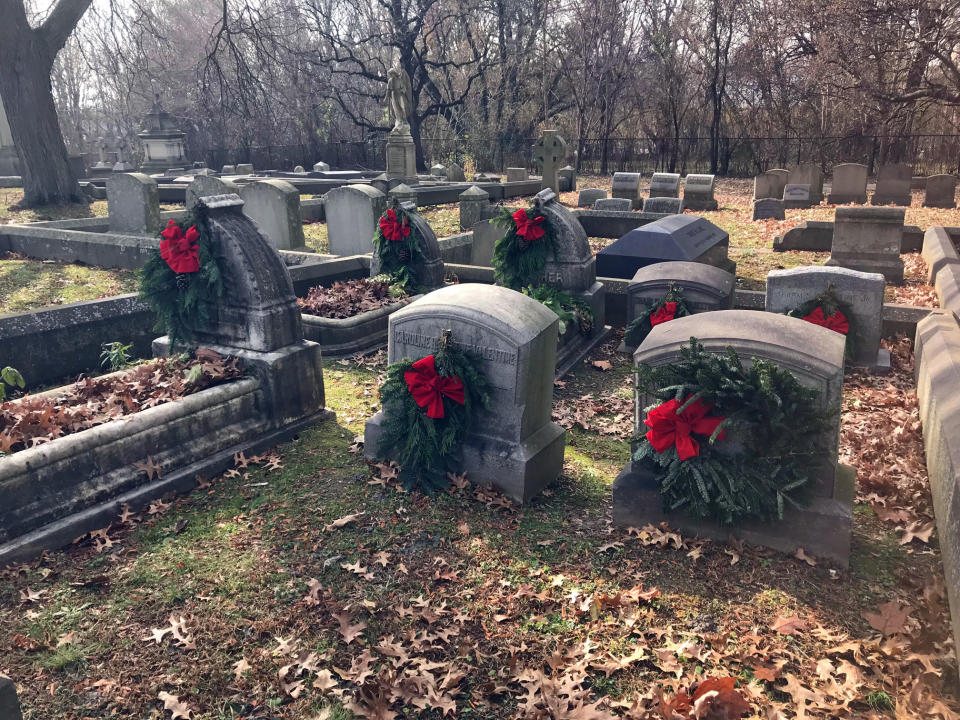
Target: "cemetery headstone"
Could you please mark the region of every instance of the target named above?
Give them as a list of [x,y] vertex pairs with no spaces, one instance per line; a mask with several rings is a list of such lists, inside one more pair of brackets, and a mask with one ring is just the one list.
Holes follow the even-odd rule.
[[412,188],[405,184],[399,184],[392,188],[388,193],[388,197],[398,202],[405,203],[413,203],[416,208],[417,204],[417,194]]
[[533,147],[533,158],[540,164],[542,171],[541,189],[551,188],[556,194],[560,192],[558,177],[559,164],[566,160],[566,143],[556,130],[544,130],[541,138]]
[[492,258],[496,242],[504,236],[505,230],[494,222],[492,218],[486,218],[478,221],[473,227],[473,242],[471,248],[471,265],[486,267],[492,267]]
[[295,165],[293,172],[296,173],[301,173],[301,174],[306,172],[303,166],[301,165],[297,165],[296,167]]
[[22,720],[22,714],[14,683],[11,679],[0,676],[0,718],[4,718],[4,720]]
[[903,281],[904,264],[900,256],[905,214],[905,208],[838,207],[836,211],[831,253],[826,265],[844,267],[870,273],[881,273],[890,283],[899,283]]
[[770,197],[778,198],[782,198],[783,190],[788,181],[789,173],[786,169],[776,168],[777,169],[768,170],[766,174],[771,176],[772,185],[771,190],[773,193]]
[[221,175],[232,175],[236,174],[236,165],[224,165],[221,170]]
[[330,170],[330,165],[324,162],[320,161],[313,165],[313,172],[326,172]]
[[767,276],[765,306],[766,312],[785,313],[795,310],[829,290],[846,309],[847,319],[850,325],[849,335],[853,354],[852,359],[856,364],[879,368],[890,369],[890,351],[880,347],[885,278],[880,273],[867,273],[840,267],[810,266],[771,271]]
[[[565,431],[551,420],[554,375],[543,368],[552,368],[556,363],[558,316],[533,299],[503,287],[480,284],[457,284],[432,292],[392,314],[389,321],[388,362],[393,363],[405,359],[416,360],[435,352],[443,331],[450,331],[450,341],[459,349],[479,356],[484,376],[490,387],[490,407],[473,425],[473,430],[462,444],[462,468],[471,482],[496,485],[510,498],[525,503],[558,477],[563,467]],[[365,423],[364,452],[368,458],[376,458],[388,406]]]
[[653,174],[651,179],[649,196],[652,198],[660,197],[675,198],[679,197],[679,193],[680,175],[675,173],[666,173],[658,172]]
[[604,198],[598,199],[594,202],[593,209],[598,210],[628,212],[632,210],[632,201],[626,198],[616,198]]
[[[733,305],[736,282],[735,275],[713,266],[696,262],[675,261],[652,264],[637,270],[627,287],[627,307],[626,324],[628,325],[647,308],[666,296],[672,286],[681,289],[688,309],[691,313],[697,313],[731,309]],[[636,349],[625,342],[621,350],[632,352]]]
[[629,280],[643,267],[669,261],[690,261],[708,264],[729,272],[735,272],[736,265],[728,259],[729,234],[706,219],[692,214],[681,214],[668,216],[632,230],[596,254],[596,271],[599,276]]
[[474,185],[459,195],[459,222],[461,230],[467,230],[473,227],[490,212],[489,193]]
[[161,227],[159,203],[159,189],[156,181],[141,173],[116,173],[107,179],[107,195],[110,232],[121,234],[153,236],[159,234]]
[[683,199],[675,197],[649,197],[644,200],[643,209],[643,213],[664,214],[678,214],[683,212]]
[[[406,212],[413,230],[419,235],[421,254],[413,268],[418,283],[428,292],[444,284],[444,265],[436,235],[429,224],[416,210],[415,204],[411,202],[401,202],[392,196],[387,203],[388,207],[402,209]],[[379,256],[374,252],[372,256],[370,267],[370,277],[375,277],[382,272]]]
[[767,198],[754,200],[753,205],[753,214],[752,218],[754,221],[764,219],[785,220],[785,207],[783,199]]
[[346,256],[370,253],[373,249],[372,240],[378,226],[379,219],[386,209],[387,199],[385,195],[374,188],[364,185],[349,185],[328,191],[324,196],[324,206],[328,230],[329,252],[335,255]]
[[240,186],[231,180],[224,180],[215,176],[197,175],[186,188],[185,204],[188,210],[196,209],[199,198],[228,194],[240,194]]
[[606,198],[608,193],[605,190],[593,188],[588,188],[579,191],[578,198],[578,206],[583,207],[592,208],[596,200]]
[[370,186],[385,194],[389,192],[391,188],[389,180],[385,172],[369,180]]
[[955,175],[949,174],[943,174],[927,177],[925,185],[925,196],[922,207],[949,208],[956,208],[956,191],[957,179]]
[[558,170],[558,180],[561,186],[560,191],[563,192],[569,192],[576,191],[577,187],[576,175],[576,171],[574,167],[568,165]]
[[[671,512],[663,506],[657,474],[644,464],[631,462],[615,481],[613,491],[613,519],[618,525],[639,527],[666,521],[673,529],[694,535],[723,539],[731,535],[751,543],[791,553],[801,546],[810,554],[830,558],[846,566],[849,560],[854,483],[850,473],[837,468],[840,414],[835,411],[822,425],[822,449],[817,460],[809,466],[809,499],[803,508],[786,507],[782,521],[763,522],[749,520],[726,526],[710,520],[698,520],[683,512]],[[800,384],[818,391],[816,403],[822,411],[837,410],[841,403],[844,361],[844,336],[793,317],[760,311],[728,310],[687,316],[655,326],[634,355],[635,365],[647,364],[655,367],[678,362],[680,349],[695,336],[707,352],[722,353],[731,347],[746,365],[761,358],[792,374]],[[635,388],[635,431],[646,432],[644,408],[653,403],[645,388]]]
[[714,196],[715,176],[708,174],[689,174],[684,178],[683,207],[689,210],[701,210],[710,211],[718,209],[718,204]]
[[276,250],[290,250],[302,252],[310,252],[305,242],[300,204],[300,194],[296,187],[283,179],[271,178],[250,183],[241,187],[240,196],[244,202],[244,213],[254,221]]
[[446,169],[444,165],[440,164],[436,164],[431,167],[430,172],[431,175],[437,178],[446,178]]
[[640,209],[642,202],[642,197],[640,186],[642,177],[642,173],[616,172],[613,177],[611,198],[624,198],[630,200],[631,204],[631,209]]
[[867,195],[867,167],[861,164],[853,163],[846,163],[834,166],[832,174],[831,187],[827,200],[829,204],[845,204],[849,203],[860,204],[866,203]]
[[506,169],[507,175],[507,182],[517,182],[529,180],[529,175],[526,168],[512,167],[514,168],[509,167]]
[[502,176],[498,174],[494,173],[486,172],[488,173],[474,173],[474,182],[485,182],[502,183]]
[[904,163],[882,165],[878,172],[875,191],[871,199],[871,205],[887,205],[891,204],[903,206],[910,206],[912,198],[911,193],[911,182],[913,174],[912,168]]
[[808,162],[809,163],[802,163],[789,172],[788,184],[797,184],[801,185],[805,184],[810,186],[809,198],[811,205],[819,205],[823,198],[823,172],[817,164]]
[[754,177],[754,192],[753,196],[754,200],[770,198],[774,197],[774,188],[776,177],[766,173],[762,173]]
[[806,184],[797,184],[789,183],[784,187],[783,194],[783,200],[785,209],[798,209],[811,207],[812,204],[810,195],[811,191],[810,185]]
[[254,172],[254,168],[253,164],[247,163],[243,163],[235,165],[235,170],[236,174],[241,175],[252,175]]
[[466,182],[465,174],[461,166],[455,163],[451,163],[446,169],[446,176],[448,181],[455,182]]

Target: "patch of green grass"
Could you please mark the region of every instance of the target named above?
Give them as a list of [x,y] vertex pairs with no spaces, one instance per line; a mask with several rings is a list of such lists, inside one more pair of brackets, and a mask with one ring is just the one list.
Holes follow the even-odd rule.
[[78,265],[21,259],[4,259],[0,258],[0,314],[23,311],[133,292],[137,291],[137,279],[135,272],[119,270],[108,270]]
[[865,701],[870,708],[877,711],[891,711],[895,709],[894,703],[889,694],[884,691],[875,691],[870,693],[866,696]]
[[319,253],[329,253],[328,225],[323,222],[315,222],[313,223],[304,223],[303,229],[307,247]]
[[63,205],[46,205],[28,209],[17,209],[10,207],[23,200],[23,190],[18,188],[0,189],[0,223],[22,223],[93,217],[105,217],[107,213],[107,200],[100,200],[89,203],[78,203]]
[[68,644],[57,648],[40,659],[39,663],[42,668],[49,670],[64,671],[78,668],[86,663],[86,649],[74,644]]

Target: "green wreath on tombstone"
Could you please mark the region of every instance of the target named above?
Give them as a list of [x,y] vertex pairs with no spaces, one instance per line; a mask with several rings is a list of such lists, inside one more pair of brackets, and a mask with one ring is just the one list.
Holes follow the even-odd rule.
[[373,238],[373,245],[380,261],[381,271],[380,275],[387,276],[387,281],[391,288],[391,294],[415,294],[423,289],[415,269],[424,260],[420,234],[410,221],[409,214],[399,206],[386,210],[379,220],[377,229]]
[[212,312],[224,296],[224,261],[219,249],[213,242],[203,209],[199,207],[188,213],[185,219],[178,222],[170,220],[161,234],[162,238],[158,251],[152,254],[139,272],[139,295],[153,310],[157,316],[156,331],[168,334],[172,346],[191,344],[198,331],[208,324]]
[[437,352],[415,361],[406,359],[388,366],[385,380],[380,389],[380,397],[385,416],[384,431],[376,451],[379,458],[393,457],[401,467],[399,478],[406,489],[418,489],[429,494],[446,487],[449,481],[447,474],[458,471],[462,465],[461,444],[471,429],[478,413],[490,406],[487,381],[482,370],[480,357],[457,349],[448,329],[440,336]]
[[850,319],[852,315],[849,306],[839,300],[833,290],[829,287],[814,298],[786,313],[789,317],[796,317],[808,322],[828,328],[845,336],[845,354],[848,358],[852,356],[860,339],[857,329]]
[[658,398],[658,402],[644,409],[646,434],[640,435],[632,459],[656,472],[665,511],[683,510],[698,518],[710,518],[729,524],[748,519],[781,519],[786,502],[799,507],[807,486],[809,467],[817,465],[817,456],[824,451],[823,425],[833,413],[821,411],[816,405],[817,391],[802,386],[791,373],[764,359],[757,359],[747,369],[731,347],[723,354],[708,353],[694,337],[681,349],[678,361],[662,366],[641,365],[637,371],[637,392]]
[[638,347],[656,325],[678,318],[687,316],[692,314],[686,304],[684,294],[681,287],[671,284],[664,296],[650,304],[646,305],[643,311],[627,325],[624,339],[627,346]]

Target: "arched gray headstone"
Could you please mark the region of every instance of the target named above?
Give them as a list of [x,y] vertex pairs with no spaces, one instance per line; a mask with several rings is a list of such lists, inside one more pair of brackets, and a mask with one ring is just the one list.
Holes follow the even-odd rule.
[[275,177],[242,185],[240,195],[244,202],[244,212],[255,221],[274,247],[280,250],[310,251],[306,246],[302,222],[299,190],[289,182]]
[[107,179],[107,195],[110,232],[131,235],[157,235],[161,229],[159,202],[159,189],[156,181],[143,173],[115,173]]
[[386,208],[386,196],[375,188],[365,185],[354,184],[330,190],[324,196],[324,203],[328,232],[330,254],[345,256],[372,253],[372,241],[380,218]]
[[[392,199],[388,206],[395,208],[401,208],[407,213],[412,229],[420,236],[420,247],[422,254],[422,263],[415,265],[414,270],[417,280],[428,292],[444,284],[444,265],[436,235],[426,220],[417,212],[413,203],[400,203]],[[374,252],[370,263],[370,277],[374,277],[382,272],[379,256]]]

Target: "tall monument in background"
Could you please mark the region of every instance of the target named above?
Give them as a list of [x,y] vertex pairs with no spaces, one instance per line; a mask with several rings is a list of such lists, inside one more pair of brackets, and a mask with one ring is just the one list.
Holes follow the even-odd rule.
[[415,146],[410,131],[409,119],[412,113],[412,92],[410,78],[397,61],[388,71],[386,99],[390,114],[394,120],[394,126],[388,135],[386,151],[386,173],[389,180],[397,179],[406,184],[411,185],[417,183],[416,159]]
[[0,175],[4,176],[17,175],[21,175],[19,158],[15,147],[13,141],[3,104],[0,98]]

